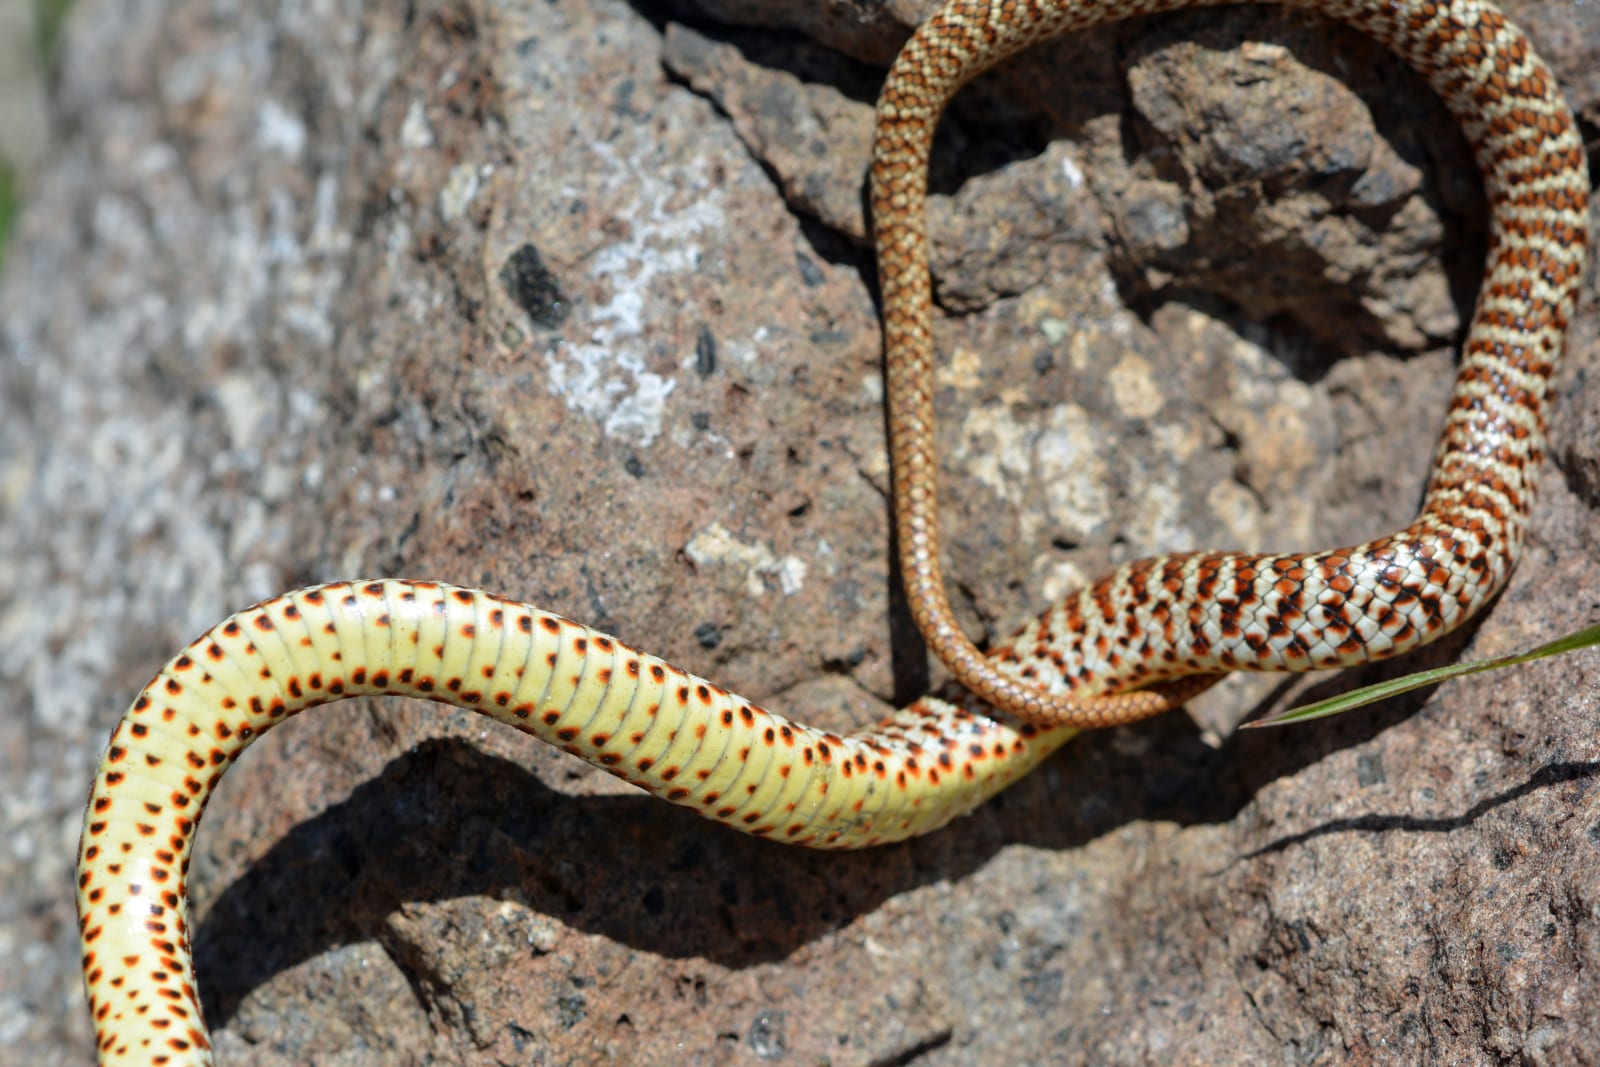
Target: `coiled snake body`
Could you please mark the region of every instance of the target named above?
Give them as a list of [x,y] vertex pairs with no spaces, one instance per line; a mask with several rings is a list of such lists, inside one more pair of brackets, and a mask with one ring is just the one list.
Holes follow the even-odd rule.
[[1476,0],[1298,0],[1375,35],[1425,75],[1461,122],[1483,172],[1492,214],[1488,264],[1420,518],[1404,531],[1366,545],[1309,555],[1184,554],[1132,563],[1040,617],[985,660],[952,623],[944,597],[934,517],[929,286],[922,216],[928,146],[944,102],[971,77],[1030,43],[1092,22],[1198,5],[1191,0],[952,0],[919,29],[893,66],[880,101],[872,193],[884,304],[898,532],[914,611],[933,649],[985,700],[971,709],[924,697],[873,729],[843,737],[799,725],[584,626],[483,591],[399,579],[337,584],[292,592],[234,615],[180,652],[139,695],[111,735],[86,813],[78,866],[78,905],[87,991],[101,1063],[200,1064],[212,1062],[189,953],[185,876],[198,817],[222,773],[257,735],[301,709],[354,695],[393,694],[428,698],[483,712],[556,745],[662,797],[746,832],[819,848],[853,848],[901,839],[939,827],[1019,778],[1081,727],[1129,720],[1161,710],[1230,669],[1302,670],[1361,662],[1412,648],[1455,627],[1501,588],[1521,545],[1543,446],[1543,401],[1580,285],[1587,239],[1588,180],[1581,146],[1551,73],[1494,7]]

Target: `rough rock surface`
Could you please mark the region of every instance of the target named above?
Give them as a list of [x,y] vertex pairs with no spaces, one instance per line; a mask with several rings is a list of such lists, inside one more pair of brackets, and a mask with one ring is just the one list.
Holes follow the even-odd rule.
[[[130,694],[181,642],[242,604],[308,581],[393,573],[485,585],[596,624],[796,715],[844,727],[936,684],[891,590],[877,328],[860,201],[872,91],[919,2],[436,3],[79,1],[53,106],[61,134],[0,282],[0,769],[6,851],[0,854],[0,1042],[23,1063],[89,1058],[69,899],[79,807],[104,736]],[[192,874],[202,986],[225,1064],[729,1063],[870,1064],[1331,1062],[1595,1064],[1600,1053],[1600,659],[1592,653],[1458,684],[1315,727],[1235,735],[1244,715],[1377,676],[1228,682],[1183,716],[1084,739],[969,819],[927,839],[858,856],[795,852],[706,825],[514,732],[433,705],[347,704],[308,715],[266,737],[225,781],[201,834]],[[1398,527],[1415,504],[1482,249],[1481,198],[1443,108],[1377,46],[1309,15],[1250,8],[1150,19],[1044,47],[972,87],[945,127],[935,181],[944,493],[953,596],[974,634],[994,636],[1112,562],[1179,547],[1317,547]],[[1487,620],[1412,664],[1520,649],[1600,617],[1600,350],[1591,299],[1574,333],[1531,550]],[[1600,11],[1524,0],[1508,5],[1550,55],[1592,140],[1600,113]]]

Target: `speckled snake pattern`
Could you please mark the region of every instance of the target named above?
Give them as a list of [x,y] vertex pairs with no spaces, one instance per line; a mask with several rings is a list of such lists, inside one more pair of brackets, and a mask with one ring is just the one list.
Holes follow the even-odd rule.
[[1167,710],[1223,671],[1293,671],[1353,665],[1410,650],[1457,627],[1501,588],[1521,547],[1544,446],[1544,399],[1581,280],[1586,250],[1588,180],[1581,143],[1552,75],[1501,13],[1485,3],[1300,1],[1295,4],[1355,25],[1385,43],[1425,76],[1462,125],[1482,171],[1492,216],[1487,266],[1421,513],[1410,527],[1362,546],[1291,555],[1185,554],[1132,562],[1038,619],[991,657],[982,656],[952,618],[940,566],[933,437],[931,295],[923,216],[928,157],[936,118],[954,92],[974,75],[1035,41],[1110,18],[1210,4],[1147,0],[1113,3],[997,1],[946,6],[926,23],[897,60],[880,100],[871,191],[882,284],[897,534],[909,604],[929,647],[963,684],[990,704],[1038,723],[1092,727],[1132,721]]
[[1234,669],[1297,670],[1361,662],[1411,648],[1457,625],[1501,587],[1522,543],[1534,478],[1543,456],[1543,402],[1580,283],[1587,240],[1587,177],[1580,142],[1551,75],[1505,18],[1486,3],[1383,0],[1299,3],[1365,29],[1423,72],[1463,125],[1483,173],[1492,212],[1488,266],[1420,519],[1405,531],[1361,547],[1302,556],[1179,555],[1133,563],[1042,616],[985,659],[960,635],[945,604],[934,520],[929,284],[922,219],[928,143],[946,100],[973,75],[1037,40],[1096,22],[1197,3],[956,0],[923,24],[894,65],[881,98],[872,192],[883,291],[899,534],[915,611],[934,649],[980,697],[965,706],[925,697],[873,728],[844,737],[797,724],[585,626],[490,593],[430,582],[376,580],[297,590],[233,615],[183,650],[143,689],[114,730],[95,779],[80,846],[77,893],[85,979],[101,1063],[179,1065],[213,1062],[191,964],[185,880],[198,817],[227,766],[263,731],[308,707],[362,694],[422,697],[482,712],[551,743],[671,802],[748,833],[820,848],[856,848],[935,830],[1023,775],[1076,731],[1159,712],[1211,678]]

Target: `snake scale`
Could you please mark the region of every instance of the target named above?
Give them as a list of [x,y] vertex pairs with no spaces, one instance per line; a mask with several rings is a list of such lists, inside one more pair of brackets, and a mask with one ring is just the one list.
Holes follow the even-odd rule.
[[933,649],[983,700],[968,707],[924,697],[875,727],[846,737],[799,725],[590,628],[491,593],[430,582],[380,580],[328,585],[291,592],[233,615],[176,655],[138,696],[110,736],[85,815],[76,879],[83,968],[101,1063],[180,1065],[213,1062],[190,958],[185,878],[197,820],[222,773],[261,732],[306,708],[351,696],[385,694],[427,698],[482,712],[545,740],[653,793],[744,832],[819,848],[852,848],[899,840],[940,827],[1023,775],[1082,727],[1127,721],[1160,711],[1229,670],[1303,670],[1363,662],[1412,648],[1457,626],[1501,588],[1521,546],[1544,445],[1544,398],[1577,297],[1587,244],[1588,180],[1582,147],[1552,75],[1506,18],[1481,0],[1298,0],[1297,4],[1362,28],[1423,73],[1461,123],[1483,173],[1492,216],[1487,266],[1421,515],[1408,529],[1362,546],[1308,555],[1185,554],[1133,562],[1038,618],[985,659],[952,623],[938,566],[932,437],[930,287],[922,214],[929,144],[944,103],[971,77],[1035,41],[1100,21],[1199,5],[1191,0],[951,0],[918,29],[894,64],[880,99],[871,191],[883,295],[898,533],[914,612]]

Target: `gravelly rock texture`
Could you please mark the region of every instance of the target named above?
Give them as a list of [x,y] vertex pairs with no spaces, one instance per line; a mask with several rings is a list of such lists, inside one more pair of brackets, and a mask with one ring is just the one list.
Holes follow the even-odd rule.
[[[279,3],[79,2],[54,103],[61,135],[0,281],[0,772],[6,784],[0,864],[0,1039],[26,1063],[88,1058],[69,898],[79,808],[104,736],[133,690],[184,640],[242,604],[309,581],[391,573],[481,584],[595,624],[793,714],[844,728],[936,684],[891,588],[875,291],[860,202],[873,91],[920,3]],[[1600,1045],[1600,659],[1590,654],[1460,683],[1321,726],[1236,735],[1245,715],[1380,676],[1228,682],[1181,716],[1086,739],[947,832],[865,855],[816,855],[734,836],[475,716],[429,705],[343,704],[286,724],[229,774],[203,828],[192,875],[202,987],[225,1064],[337,1064],[1599,1063]],[[942,131],[934,209],[946,533],[957,608],[974,634],[995,636],[1112,563],[1177,547],[1316,547],[1400,526],[1416,502],[1482,251],[1481,196],[1442,106],[1374,44],[1305,14],[1250,8],[1144,20],[1042,48],[972,87]],[[1508,652],[1600,618],[1600,354],[1591,299],[1575,330],[1529,555],[1486,622],[1412,664]],[[1509,4],[1549,54],[1592,138],[1600,115],[1596,5]]]

